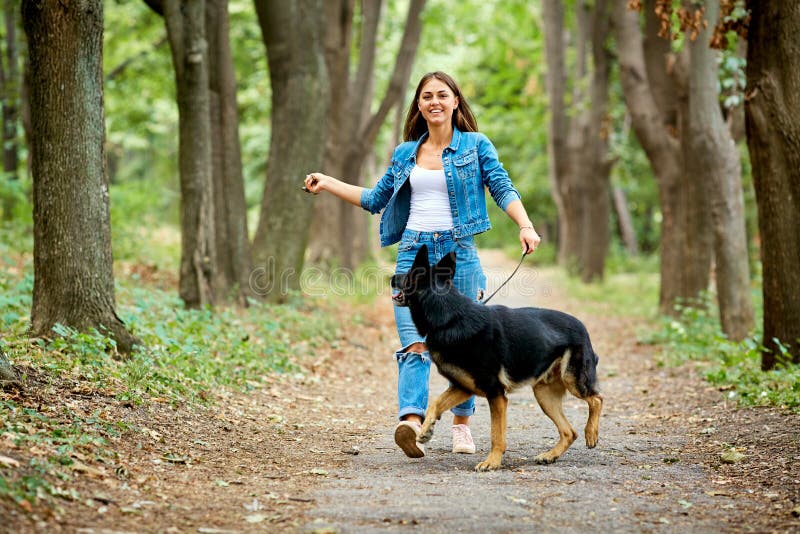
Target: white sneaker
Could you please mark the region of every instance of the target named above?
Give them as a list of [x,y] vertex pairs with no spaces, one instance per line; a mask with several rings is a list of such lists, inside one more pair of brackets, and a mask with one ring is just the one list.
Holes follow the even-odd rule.
[[463,424],[452,425],[452,453],[474,454],[476,452],[476,448],[469,427]]
[[404,452],[408,457],[415,458],[422,458],[425,454],[425,446],[417,441],[421,428],[421,424],[416,422],[408,421],[401,421],[396,428],[394,436],[395,442]]

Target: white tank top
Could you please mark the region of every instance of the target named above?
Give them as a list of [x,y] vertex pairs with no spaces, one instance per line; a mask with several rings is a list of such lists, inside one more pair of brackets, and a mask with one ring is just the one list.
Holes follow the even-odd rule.
[[449,230],[454,227],[444,170],[429,170],[415,165],[410,174],[411,195],[410,204],[410,214],[406,227],[411,230],[429,232]]

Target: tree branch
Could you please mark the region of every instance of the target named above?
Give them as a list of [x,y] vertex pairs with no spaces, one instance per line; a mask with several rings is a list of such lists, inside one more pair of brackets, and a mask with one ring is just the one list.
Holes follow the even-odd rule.
[[404,31],[393,74],[386,92],[379,108],[362,129],[358,139],[362,146],[367,146],[373,142],[376,137],[380,127],[391,109],[402,97],[403,89],[407,85],[414,59],[419,43],[421,32],[421,14],[424,8],[425,0],[411,0]]

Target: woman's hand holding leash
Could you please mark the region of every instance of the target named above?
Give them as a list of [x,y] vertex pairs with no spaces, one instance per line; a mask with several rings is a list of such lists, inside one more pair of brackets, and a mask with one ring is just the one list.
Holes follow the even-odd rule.
[[524,226],[520,228],[519,238],[522,245],[523,254],[529,254],[536,250],[541,240],[539,235],[532,226]]

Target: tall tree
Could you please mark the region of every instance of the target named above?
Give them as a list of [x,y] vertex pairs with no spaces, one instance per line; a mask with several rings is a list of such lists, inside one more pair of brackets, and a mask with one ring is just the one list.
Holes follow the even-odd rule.
[[[327,120],[323,168],[326,173],[358,185],[365,185],[361,173],[381,127],[392,108],[401,105],[419,43],[422,25],[421,16],[426,0],[410,0],[400,45],[389,85],[376,111],[370,112],[373,94],[379,22],[380,23],[383,0],[362,0],[359,11],[361,18],[357,66],[351,69],[351,50],[354,9],[354,0],[330,0],[325,2],[325,58],[331,82],[331,103]],[[352,206],[326,195],[315,201],[321,204],[315,212],[312,228],[310,247],[312,261],[333,261],[344,267],[353,268],[365,259],[368,249],[366,216]]]
[[259,221],[253,243],[253,258],[259,274],[254,280],[255,290],[273,300],[283,300],[289,290],[301,288],[299,277],[303,264],[314,204],[301,190],[302,180],[307,173],[321,167],[325,137],[325,120],[329,103],[327,74],[322,43],[324,32],[324,0],[256,0],[256,9],[267,53],[272,91],[272,124],[267,173]]
[[688,123],[688,56],[667,55],[668,46],[654,46],[659,33],[669,35],[668,11],[655,16],[656,0],[644,0],[646,39],[642,38],[638,12],[629,10],[627,0],[613,0],[612,24],[617,42],[617,48],[623,94],[634,131],[650,162],[657,180],[662,217],[661,230],[661,262],[660,311],[668,314],[675,313],[675,304],[682,299],[692,299],[708,287],[712,244],[712,236],[700,186],[691,170],[692,158],[686,159]]
[[[549,171],[553,194],[559,217],[559,263],[580,274],[586,282],[602,277],[610,236],[610,201],[609,178],[612,163],[608,155],[609,138],[607,121],[610,56],[605,43],[609,33],[607,1],[601,0],[591,3],[576,3],[575,59],[574,74],[570,83],[567,75],[564,15],[564,7],[561,0],[544,0],[543,7],[547,67],[547,85],[550,102],[549,143]],[[571,103],[569,110],[566,104],[567,98]]]
[[102,76],[103,0],[80,0],[66,4],[58,0],[23,0],[21,10],[23,24],[28,40],[30,67],[30,107],[32,130],[32,161],[34,216],[34,285],[30,332],[35,336],[50,336],[53,325],[59,323],[82,330],[94,327],[105,331],[116,340],[118,349],[125,354],[139,341],[128,332],[115,312],[115,301],[107,175],[104,166],[104,147],[105,135]]
[[754,323],[752,302],[749,284],[750,280],[748,251],[739,153],[722,113],[719,97],[718,66],[718,53],[709,46],[711,35],[719,17],[719,0],[705,0],[701,9],[692,4],[685,5],[689,20],[699,21],[689,32],[696,32],[697,38],[688,40],[690,56],[689,95],[689,146],[698,176],[710,208],[714,237],[714,248],[718,305],[723,332],[732,339],[743,340],[751,331]]
[[781,352],[778,342],[791,351],[795,362],[800,363],[800,263],[800,120],[798,114],[800,107],[800,58],[797,53],[797,35],[800,30],[800,4],[793,2],[747,2],[751,17],[748,34],[747,68],[747,89],[745,103],[747,137],[757,202],[763,271],[764,329],[762,368],[771,369],[778,363]]
[[206,0],[144,0],[152,9],[164,17],[174,66],[179,114],[179,166],[181,190],[181,259],[179,285],[179,293],[187,307],[199,307],[214,304],[217,263],[211,161],[211,142],[208,61],[208,52],[205,23]]
[[219,297],[245,304],[247,296],[251,294],[249,283],[251,268],[251,258],[246,213],[246,207],[241,153],[238,129],[239,124],[236,94],[236,86],[230,42],[228,10],[228,0],[207,0],[206,13],[206,27],[209,55],[209,81],[211,144],[215,229],[215,244],[217,263],[215,269],[217,276],[216,292]]
[[[0,60],[0,89],[2,93],[2,106],[3,178],[9,185],[18,183],[18,174],[19,154],[17,129],[19,125],[19,107],[21,80],[19,70],[19,57],[17,39],[17,29],[19,10],[19,3],[15,0],[5,0],[3,8],[5,23],[3,56]],[[5,193],[2,207],[4,220],[9,220],[13,217],[13,213],[16,202],[16,193],[12,190]]]

